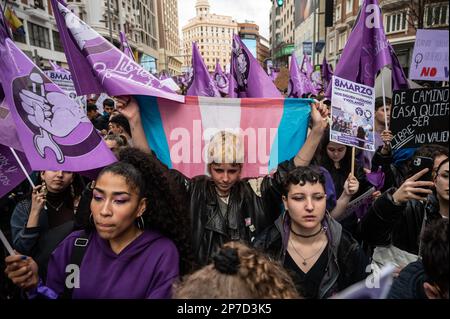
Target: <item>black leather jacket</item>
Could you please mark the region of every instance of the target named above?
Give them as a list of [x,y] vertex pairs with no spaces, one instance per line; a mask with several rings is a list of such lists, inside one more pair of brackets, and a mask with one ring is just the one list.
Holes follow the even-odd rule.
[[210,262],[212,256],[220,246],[229,241],[242,241],[250,243],[254,237],[274,222],[281,212],[283,182],[289,171],[295,168],[293,160],[281,163],[275,173],[264,177],[243,179],[236,183],[231,189],[227,214],[224,219],[221,213],[213,181],[207,176],[200,176],[190,179],[175,170],[171,170],[170,174],[179,184],[184,186],[188,194],[190,208],[193,238],[192,242],[195,256],[199,265],[205,265]]
[[392,187],[375,201],[361,222],[361,235],[366,242],[373,246],[386,246],[391,244],[410,253],[418,255],[419,251],[419,242],[421,231],[424,226],[424,217],[427,216],[426,224],[433,220],[442,217],[439,211],[439,204],[435,195],[430,195],[425,203],[415,200],[411,200],[402,205],[396,205],[393,201],[392,196],[396,189]]
[[[346,231],[342,228],[341,224],[336,221],[327,213],[322,223],[324,227],[327,227],[328,247],[328,260],[326,270],[319,287],[319,299],[327,298],[351,285],[364,279],[370,273],[366,272],[369,260],[355,239]],[[273,225],[258,236],[253,244],[255,248],[266,253],[272,258],[284,264],[290,232],[289,229],[290,220],[288,215],[286,214],[279,217]]]

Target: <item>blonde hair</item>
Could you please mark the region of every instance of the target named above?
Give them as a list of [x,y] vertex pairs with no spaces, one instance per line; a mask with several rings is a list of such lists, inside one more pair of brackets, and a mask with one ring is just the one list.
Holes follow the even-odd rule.
[[[294,284],[291,278],[280,264],[270,261],[266,256],[242,243],[236,242],[229,242],[222,247],[219,254],[231,249],[237,253],[237,263],[235,271],[226,272],[218,269],[217,264],[211,264],[184,278],[184,280],[174,285],[174,298],[179,299],[290,299],[299,298]],[[234,264],[232,261],[227,264]]]
[[244,153],[243,144],[241,138],[236,134],[230,132],[224,131],[220,131],[213,136],[210,141],[208,148],[208,164],[214,163],[219,164],[240,164],[244,163]]

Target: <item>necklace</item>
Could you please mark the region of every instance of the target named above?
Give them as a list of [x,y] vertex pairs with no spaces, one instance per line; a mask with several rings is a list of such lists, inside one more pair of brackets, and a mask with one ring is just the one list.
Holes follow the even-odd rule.
[[57,206],[56,207],[48,201],[46,201],[46,205],[47,204],[57,212],[59,212],[59,211],[62,207],[64,203],[64,201],[63,201]]
[[299,237],[306,238],[311,238],[316,236],[321,233],[324,229],[324,228],[322,225],[321,227],[316,233],[309,235],[303,235],[295,232],[292,228],[291,226],[291,229],[290,229],[293,234]]
[[321,246],[317,252],[316,252],[311,256],[306,258],[296,249],[292,240],[290,238],[291,246],[294,250],[296,254],[302,258],[303,260],[302,264],[305,266],[307,266],[307,260],[308,260],[314,257],[321,252],[323,248],[327,242],[325,239],[324,243]]

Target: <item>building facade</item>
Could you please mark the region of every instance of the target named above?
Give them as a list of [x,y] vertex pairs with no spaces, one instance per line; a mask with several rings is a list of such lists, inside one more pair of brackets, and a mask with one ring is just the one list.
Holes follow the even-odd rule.
[[[153,72],[157,72],[157,61],[159,57],[159,41],[157,7],[156,0],[67,0],[68,7],[96,31],[119,47],[119,31],[125,31],[128,41],[139,61],[143,60],[150,61],[144,67]],[[8,0],[9,5],[23,23],[25,31],[25,35],[14,34],[14,38],[20,49],[33,57],[37,56],[42,59],[44,67],[49,67],[48,60],[54,60],[67,67],[65,57],[52,11],[50,0]],[[111,7],[108,11],[108,2]]]
[[[449,5],[448,1],[436,0],[421,0],[417,1],[401,0],[380,0],[379,4],[382,11],[384,28],[387,38],[392,45],[404,70],[406,75],[408,75],[413,53],[417,29],[429,28],[442,29],[448,29],[449,23]],[[328,60],[334,67],[339,60],[348,38],[356,21],[359,9],[364,0],[336,0],[334,4],[333,21],[333,27],[327,29],[327,35],[326,56]]]
[[265,61],[269,58],[270,54],[266,39],[259,34],[259,26],[253,22],[247,21],[243,23],[238,23],[238,27],[239,31],[238,32],[239,36],[244,43],[247,47],[252,53],[255,58],[259,61],[262,67],[265,67]]
[[270,43],[271,57],[273,61],[273,65],[276,67],[287,67],[289,63],[289,58],[294,50],[295,33],[294,16],[295,12],[294,5],[294,0],[284,0],[282,7],[278,6],[276,1],[272,0],[272,7],[270,15]]
[[173,75],[181,74],[181,70],[183,62],[180,50],[180,39],[178,19],[178,0],[158,0],[158,11],[159,41],[160,45],[159,52],[159,57],[158,70],[166,70]]
[[192,58],[192,43],[196,42],[198,46],[199,50],[203,57],[205,64],[210,72],[213,72],[217,61],[223,66],[229,66],[231,58],[231,50],[233,35],[238,33],[238,24],[232,17],[213,14],[210,13],[210,6],[208,0],[197,0],[196,5],[196,17],[188,21],[188,24],[182,28],[183,38],[184,68],[190,67]]

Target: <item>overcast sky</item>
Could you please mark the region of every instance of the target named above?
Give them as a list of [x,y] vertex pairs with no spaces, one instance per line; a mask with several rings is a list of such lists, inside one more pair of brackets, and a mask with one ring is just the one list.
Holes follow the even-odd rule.
[[[245,22],[245,20],[253,21],[260,26],[260,34],[269,40],[269,19],[270,9],[272,4],[270,0],[209,0],[210,6],[210,12],[220,15],[232,16],[238,22]],[[188,20],[196,16],[195,6],[196,0],[178,0],[178,5],[180,29],[180,35],[182,38],[181,28],[187,24]]]

